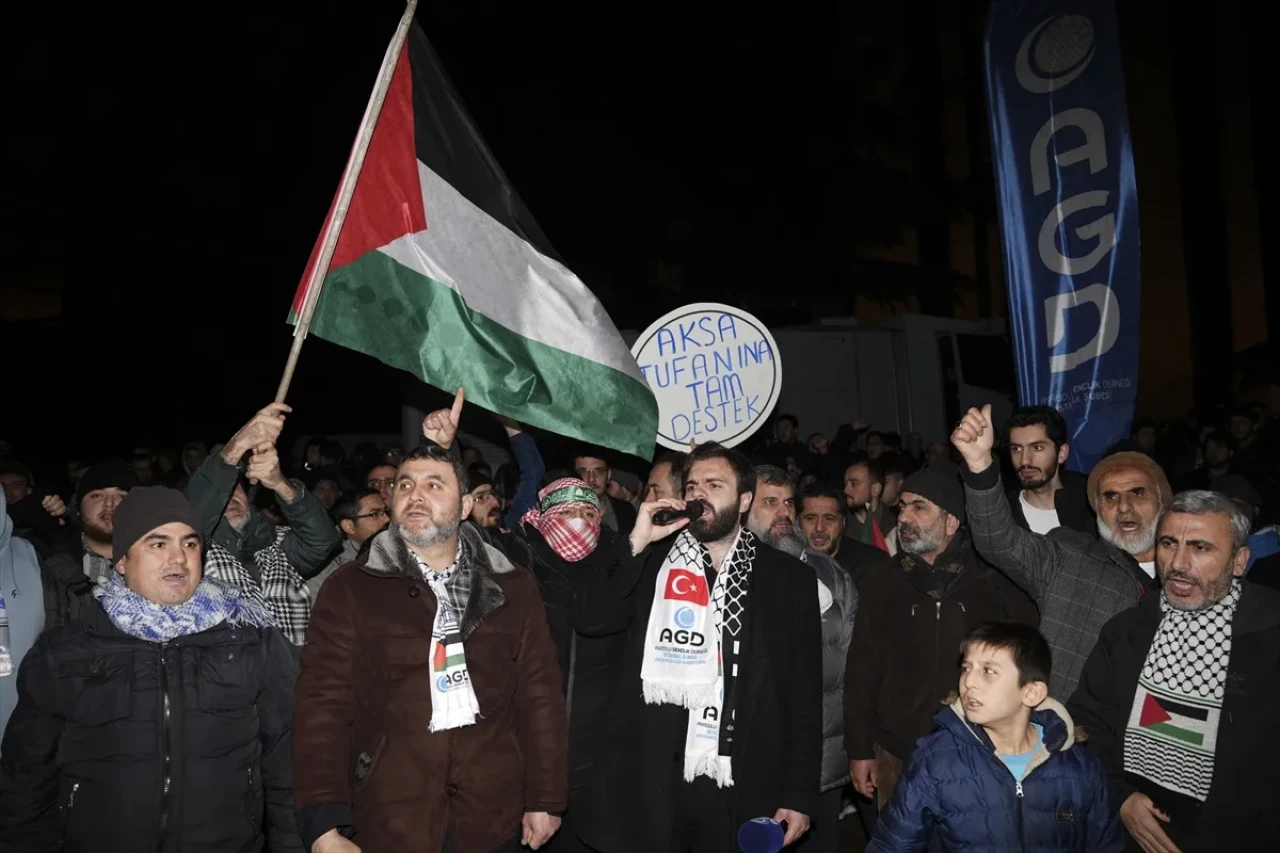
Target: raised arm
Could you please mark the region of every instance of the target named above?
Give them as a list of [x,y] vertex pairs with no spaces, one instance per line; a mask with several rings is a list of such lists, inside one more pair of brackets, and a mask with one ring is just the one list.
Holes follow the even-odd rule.
[[1016,524],[1003,491],[998,467],[992,454],[995,430],[991,418],[991,408],[989,404],[981,410],[970,408],[952,435],[952,442],[963,458],[967,469],[961,473],[965,484],[968,523],[975,547],[980,555],[1016,583],[1038,602],[1048,587],[1060,555],[1060,545],[1048,537],[1025,530]]
[[192,476],[185,490],[185,495],[201,519],[201,538],[207,543],[212,541],[214,532],[222,518],[238,477],[242,458],[257,447],[267,445],[274,447],[283,427],[286,414],[292,409],[283,403],[272,403],[255,414],[251,420],[238,430],[225,445],[215,448]]
[[518,484],[511,506],[504,519],[507,529],[514,529],[519,523],[524,514],[536,502],[539,485],[545,473],[546,468],[533,437],[525,432],[517,422],[504,416],[498,416],[497,420],[502,424],[508,436],[513,457],[519,472]]
[[652,543],[663,539],[687,525],[690,521],[685,517],[665,526],[655,526],[652,521],[652,514],[662,508],[683,509],[686,502],[674,498],[641,504],[636,524],[628,538],[618,537],[605,570],[595,572],[575,600],[573,617],[575,630],[586,636],[606,636],[626,630],[630,627],[635,611],[633,595],[637,593],[641,578],[646,576],[643,554]]

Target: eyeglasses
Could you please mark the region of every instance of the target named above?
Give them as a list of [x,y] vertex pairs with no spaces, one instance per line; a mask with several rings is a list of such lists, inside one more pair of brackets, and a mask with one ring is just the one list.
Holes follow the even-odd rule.
[[379,518],[383,518],[389,516],[389,510],[383,508],[368,513],[355,515],[352,519]]
[[367,480],[366,487],[373,489],[377,489],[384,485],[389,486],[394,485],[395,481],[394,477],[390,478],[380,479],[371,479]]

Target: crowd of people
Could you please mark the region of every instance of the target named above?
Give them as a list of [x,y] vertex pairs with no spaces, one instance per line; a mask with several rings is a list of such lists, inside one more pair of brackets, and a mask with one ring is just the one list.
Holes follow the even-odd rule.
[[426,416],[421,446],[402,450],[314,439],[294,465],[276,450],[290,407],[267,405],[222,444],[65,465],[66,486],[40,484],[17,453],[0,449],[0,851],[269,851],[273,853],[506,853],[523,849],[609,853],[728,853],[752,821],[771,820],[787,850],[835,853],[843,819],[861,823],[871,851],[1262,851],[1280,848],[1280,824],[1263,779],[1280,752],[1265,732],[1280,698],[1280,575],[1276,426],[1261,406],[1224,413],[1219,424],[1139,422],[1090,472],[1071,473],[1067,424],[1055,409],[1031,405],[997,425],[988,407],[968,410],[945,442],[900,437],[861,420],[803,442],[794,416],[776,416],[769,434],[744,452],[710,443],[658,454],[646,471],[622,471],[603,449],[582,446],[549,470],[534,435],[503,417],[510,461],[496,467],[462,437],[462,390],[451,407]]

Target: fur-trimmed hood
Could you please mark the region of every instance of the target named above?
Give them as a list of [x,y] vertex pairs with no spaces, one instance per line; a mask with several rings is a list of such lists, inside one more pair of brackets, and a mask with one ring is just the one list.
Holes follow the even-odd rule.
[[[494,578],[515,571],[515,565],[500,551],[484,542],[480,535],[471,525],[464,524],[459,527],[460,561],[471,574],[470,594],[464,608],[461,630],[464,640],[471,634],[482,619],[506,602],[501,588]],[[397,530],[393,526],[375,535],[371,542],[367,559],[361,568],[368,574],[386,577],[402,577],[430,591],[420,571],[418,560]]]

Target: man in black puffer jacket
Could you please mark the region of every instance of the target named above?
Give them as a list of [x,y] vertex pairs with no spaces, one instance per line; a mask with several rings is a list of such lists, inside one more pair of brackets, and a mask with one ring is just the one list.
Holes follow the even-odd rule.
[[113,538],[114,572],[102,580],[84,617],[43,635],[23,660],[19,674],[19,699],[0,746],[0,850],[4,852],[127,853],[205,850],[232,853],[302,853],[292,808],[291,745],[292,690],[296,671],[289,647],[262,607],[203,577],[199,517],[178,491],[156,487],[134,489],[115,511]]

